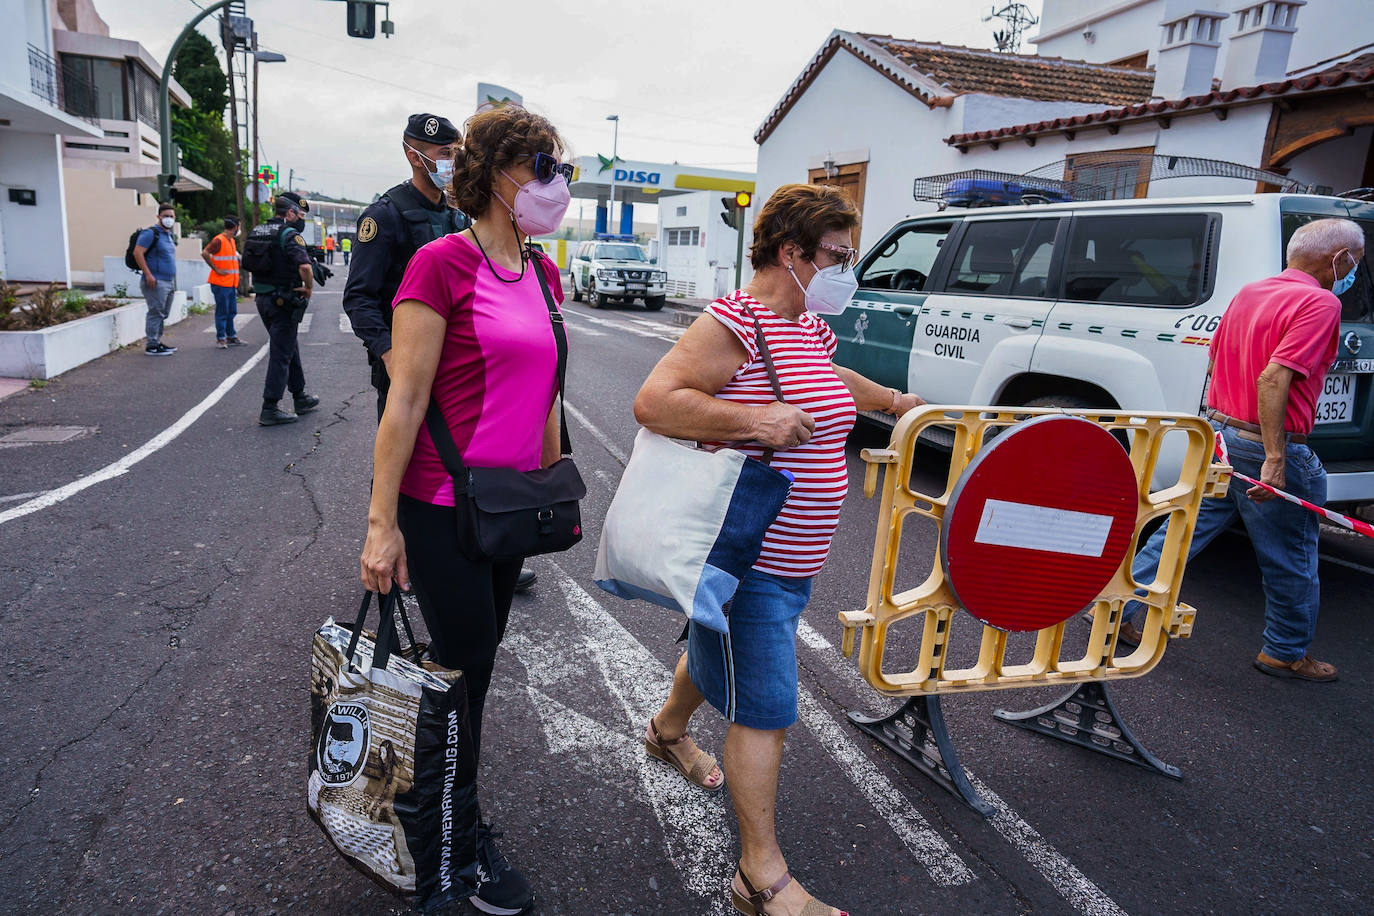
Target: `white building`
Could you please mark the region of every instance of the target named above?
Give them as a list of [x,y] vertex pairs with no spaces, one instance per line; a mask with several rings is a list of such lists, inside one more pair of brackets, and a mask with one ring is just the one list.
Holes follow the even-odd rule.
[[[1045,0],[1037,55],[1012,55],[837,30],[832,34],[757,131],[759,199],[788,182],[832,183],[848,189],[864,213],[859,245],[867,249],[895,220],[933,207],[912,199],[913,178],[972,169],[1019,173],[1058,163],[1065,178],[1082,177],[1091,170],[1091,154],[1113,151],[1222,160],[1281,173],[1304,183],[1344,190],[1374,183],[1374,102],[1374,20],[1368,0],[1231,0],[1221,12],[1178,0]],[[1146,159],[1139,173],[1115,166],[1092,171],[1093,180],[1116,184],[1125,197],[1255,191],[1256,180],[1152,179]]]
[[[722,194],[704,191],[674,197],[660,202],[658,262],[668,273],[667,294],[671,296],[714,298],[724,295],[733,289],[739,235],[721,219],[724,209],[721,202]],[[746,225],[756,216],[757,206],[745,213]],[[743,258],[747,274],[748,252],[746,247]]]
[[70,264],[60,137],[95,139],[103,134],[96,124],[63,110],[62,82],[54,54],[49,0],[0,0],[0,14],[5,25],[0,31],[0,274],[8,281],[70,281]]

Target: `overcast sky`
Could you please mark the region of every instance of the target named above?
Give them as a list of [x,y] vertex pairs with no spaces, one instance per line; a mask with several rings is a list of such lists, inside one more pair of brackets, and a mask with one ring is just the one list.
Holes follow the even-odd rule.
[[[493,82],[524,94],[526,106],[547,116],[559,128],[574,155],[611,154],[613,126],[605,116],[620,114],[619,155],[623,158],[753,171],[756,159],[755,130],[834,28],[989,48],[996,22],[982,22],[991,4],[944,0],[682,0],[678,2],[593,0],[557,4],[536,0],[476,3],[465,0],[393,0],[389,11],[397,32],[392,38],[352,39],[346,36],[344,3],[327,0],[247,0],[263,48],[285,53],[288,62],[261,65],[260,140],[266,159],[304,175],[306,189],[366,200],[408,175],[398,140],[409,113],[429,110],[459,123],[475,110],[477,82]],[[115,37],[138,40],[160,60],[202,0],[94,0]],[[1038,16],[1041,0],[1027,3]]]

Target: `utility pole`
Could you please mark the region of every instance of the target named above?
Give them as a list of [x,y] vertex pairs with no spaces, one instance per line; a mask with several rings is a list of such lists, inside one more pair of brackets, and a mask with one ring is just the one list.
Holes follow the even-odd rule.
[[[254,59],[253,71],[252,118],[252,151],[253,173],[252,177],[253,201],[250,231],[252,226],[256,226],[260,213],[261,203],[259,185],[265,183],[260,181],[259,150],[258,76],[259,68],[258,58],[255,52]],[[257,36],[254,32],[254,52],[257,48]]]
[[230,5],[233,0],[219,0],[200,11],[183,29],[172,45],[164,62],[159,89],[159,123],[161,150],[161,171],[158,177],[159,197],[162,202],[170,202],[172,187],[179,176],[179,150],[173,142],[170,109],[170,83],[173,64],[188,36],[202,20]]
[[[241,228],[244,224],[244,197],[242,159],[242,153],[239,147],[239,127],[237,113],[237,90],[235,84],[233,62],[237,45],[237,38],[230,27],[228,9],[221,14],[221,37],[226,56],[226,65],[230,96],[230,104],[233,144],[235,213]],[[246,295],[248,289],[247,272],[240,272],[240,286],[239,293]]]

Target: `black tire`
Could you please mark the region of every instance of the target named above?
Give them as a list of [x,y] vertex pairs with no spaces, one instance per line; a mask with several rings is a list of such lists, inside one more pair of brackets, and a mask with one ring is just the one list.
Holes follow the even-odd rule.
[[659,311],[664,307],[666,300],[666,296],[657,296],[655,297],[649,297],[644,300],[646,310],[651,311]]
[[572,297],[574,301],[582,301],[583,295],[578,285],[574,274],[570,270],[569,275],[570,284],[572,289]]
[[590,307],[594,309],[600,309],[606,305],[606,299],[597,291],[594,280],[589,285],[587,292],[587,301]]
[[[1084,410],[1101,409],[1114,412],[1118,408],[1103,408],[1102,405],[1093,403],[1081,397],[1072,395],[1047,395],[1032,399],[1023,406],[1038,408],[1060,408],[1068,410]],[[1112,434],[1127,452],[1130,453],[1130,441],[1128,433],[1118,430]]]

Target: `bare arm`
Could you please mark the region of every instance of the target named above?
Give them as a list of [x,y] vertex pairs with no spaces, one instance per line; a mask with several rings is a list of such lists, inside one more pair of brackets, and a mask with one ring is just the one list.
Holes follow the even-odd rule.
[[541,459],[541,467],[548,467],[562,458],[560,428],[558,420],[558,407],[556,399],[547,419],[543,435]]
[[[1286,484],[1285,465],[1286,440],[1284,433],[1284,421],[1290,388],[1295,375],[1294,370],[1275,362],[1270,362],[1257,378],[1257,399],[1258,417],[1265,453],[1260,476],[1261,481],[1281,490]],[[1247,496],[1258,503],[1275,498],[1272,494],[1257,486],[1247,491]]]
[[863,411],[880,411],[890,413],[899,418],[908,411],[927,403],[916,394],[900,392],[877,383],[848,368],[833,364],[837,375],[845,385],[854,399],[858,410]]
[[404,544],[396,519],[399,485],[412,453],[417,433],[429,403],[431,388],[443,346],[446,324],[445,318],[416,300],[405,300],[395,309],[392,333],[395,355],[386,408],[378,428],[374,449],[374,474],[366,540],[361,558],[362,582],[367,589],[384,594],[389,591],[393,577],[407,591],[410,587]]
[[743,345],[715,318],[702,314],[652,370],[637,395],[634,406],[635,417],[643,426],[660,435],[687,440],[754,441],[776,449],[790,448],[808,441],[815,426],[814,419],[800,409],[778,401],[766,406],[742,405],[715,397],[749,356]]
[[212,255],[218,253],[221,243],[221,237],[215,236],[202,251],[201,256],[204,261],[209,265],[213,273],[222,275],[228,272],[215,267]]
[[307,299],[311,297],[313,293],[313,286],[314,278],[312,266],[308,263],[298,265],[298,272],[302,280],[302,286],[297,288],[299,291],[303,291]]

